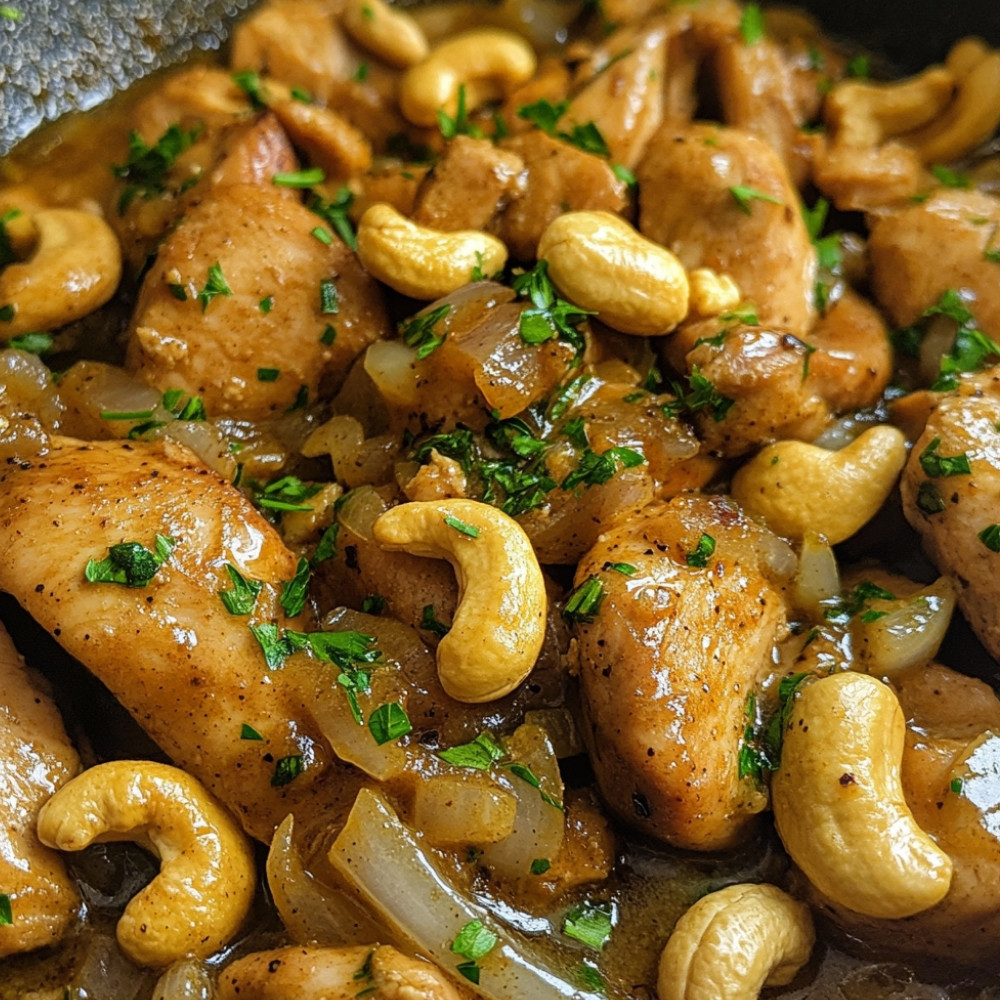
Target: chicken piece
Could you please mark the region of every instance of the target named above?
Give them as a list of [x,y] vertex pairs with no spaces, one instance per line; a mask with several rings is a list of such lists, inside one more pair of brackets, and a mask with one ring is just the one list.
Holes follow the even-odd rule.
[[355,356],[368,344],[390,330],[378,285],[363,271],[354,254],[336,235],[328,246],[311,233],[321,220],[301,205],[283,198],[276,186],[233,185],[221,189],[192,209],[168,238],[146,276],[133,314],[126,367],[161,392],[175,387],[202,398],[210,415],[227,413],[253,419],[284,412],[306,392],[310,401],[338,386]]
[[[206,188],[215,189],[234,185],[247,184],[272,187],[275,174],[297,170],[299,164],[289,139],[275,114],[267,111],[252,121],[228,126],[219,137],[216,156],[205,182],[199,185],[196,200],[206,198]],[[294,200],[298,197],[294,189],[279,186],[276,191],[287,200]]]
[[614,174],[606,160],[536,130],[501,141],[500,147],[519,156],[527,168],[527,181],[523,196],[512,203],[501,216],[498,234],[517,261],[529,262],[535,259],[539,239],[549,224],[564,211],[599,210],[622,214],[627,206],[627,185]]
[[880,146],[862,147],[828,141],[823,135],[812,135],[813,180],[817,188],[841,211],[876,211],[917,195],[926,184],[926,175],[922,162],[914,150],[899,142],[889,141]]
[[663,119],[663,80],[666,72],[669,35],[666,20],[659,20],[617,32],[594,52],[590,68],[593,76],[573,97],[561,122],[564,126],[595,124],[607,144],[611,162],[633,170]]
[[961,379],[956,392],[940,396],[911,452],[900,482],[904,513],[921,538],[924,550],[940,571],[955,581],[959,606],[982,643],[995,658],[1000,658],[1000,621],[997,616],[999,555],[994,549],[1000,542],[981,536],[1000,521],[1000,367]]
[[[298,805],[300,818],[320,811],[337,796],[323,780],[330,763],[327,750],[285,671],[270,669],[250,625],[285,624],[278,597],[283,583],[296,574],[296,560],[242,494],[199,463],[189,451],[171,443],[113,442],[87,443],[57,438],[43,460],[6,467],[0,485],[0,585],[100,679],[177,765],[189,771],[235,812],[249,833],[266,840],[280,821]],[[106,560],[111,546],[135,541],[152,552],[157,534],[173,540],[168,556],[144,586],[88,581],[84,572],[89,560]],[[251,615],[230,614],[217,594],[234,587],[226,566],[231,565],[246,579],[264,582]],[[287,785],[279,761],[298,756],[304,769]],[[262,741],[239,738],[244,723],[260,733]]]
[[5,630],[0,624],[0,801],[4,802],[3,820],[0,824],[0,890],[11,898],[12,923],[0,926],[0,957],[58,943],[66,932],[80,904],[77,892],[65,869],[61,856],[40,843],[34,830],[38,812],[47,799],[80,770],[80,760],[65,731],[57,707],[30,676]]
[[1000,199],[972,190],[941,188],[921,203],[907,205],[870,218],[871,233],[869,245],[874,296],[898,326],[911,325],[949,289],[971,291],[976,299],[970,306],[982,331],[992,338],[1000,340],[1000,264],[992,258],[1000,254]]
[[417,193],[412,219],[417,223],[440,231],[487,230],[496,214],[522,194],[526,179],[523,162],[517,155],[496,148],[489,140],[472,138],[461,135],[449,142],[442,157],[425,177]]
[[1000,763],[1000,700],[987,684],[934,663],[909,669],[893,682],[908,724],[902,766],[903,792],[916,821],[952,859],[953,871],[949,892],[939,904],[903,920],[870,919],[819,898],[812,900],[855,939],[862,941],[883,959],[887,948],[900,957],[975,966],[1000,971],[1000,959],[994,946],[1000,931],[1000,796],[995,779]]
[[639,227],[644,235],[675,253],[688,270],[705,266],[734,279],[745,299],[755,304],[760,322],[802,337],[815,322],[813,292],[817,266],[816,255],[802,218],[798,196],[779,157],[763,140],[738,130],[697,123],[688,128],[663,127],[653,138],[638,169],[639,191]]
[[653,506],[606,532],[580,563],[575,580],[578,586],[593,577],[603,589],[589,620],[575,626],[586,717],[584,732],[602,796],[631,826],[681,848],[719,851],[747,839],[754,825],[754,815],[766,807],[767,796],[751,779],[739,778],[738,760],[748,701],[773,667],[773,647],[787,631],[785,608],[778,588],[794,566],[794,557],[784,543],[748,519],[726,498],[688,496]]
[[345,119],[331,109],[293,99],[274,102],[273,110],[294,145],[304,153],[308,162],[324,170],[328,182],[334,178],[345,182],[354,176],[368,171],[372,164],[372,149],[366,137]]

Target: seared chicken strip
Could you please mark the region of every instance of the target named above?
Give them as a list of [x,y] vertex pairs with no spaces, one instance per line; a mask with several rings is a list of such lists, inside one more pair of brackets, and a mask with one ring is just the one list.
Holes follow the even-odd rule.
[[0,802],[4,803],[0,828],[0,892],[10,896],[12,923],[0,926],[0,957],[56,943],[67,930],[79,905],[79,897],[58,853],[41,845],[34,830],[38,811],[50,796],[80,770],[79,758],[66,733],[59,712],[46,693],[33,681],[5,630],[0,625]]

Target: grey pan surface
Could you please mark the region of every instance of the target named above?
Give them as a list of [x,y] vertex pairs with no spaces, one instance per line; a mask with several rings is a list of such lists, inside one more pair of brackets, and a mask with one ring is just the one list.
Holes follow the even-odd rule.
[[[158,67],[178,61],[194,49],[216,49],[224,42],[235,18],[253,6],[258,0],[3,0],[3,6],[20,12],[19,19],[0,18],[0,155],[42,122],[70,110],[90,107]],[[941,57],[951,40],[975,32],[1000,45],[1000,0],[800,0],[799,6],[813,10],[832,31],[854,39],[881,53],[900,68],[918,68]]]

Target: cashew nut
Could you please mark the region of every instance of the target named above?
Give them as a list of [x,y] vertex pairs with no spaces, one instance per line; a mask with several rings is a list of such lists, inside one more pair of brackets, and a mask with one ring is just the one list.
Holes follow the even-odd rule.
[[374,944],[369,946],[331,947],[287,947],[253,953],[233,962],[220,973],[217,1000],[284,1000],[293,996],[299,1000],[353,1000],[360,992],[374,1000],[459,1000],[460,993],[437,967],[428,962],[409,957],[391,946]]
[[357,43],[382,61],[395,68],[406,69],[426,58],[430,47],[423,32],[413,17],[402,10],[394,9],[382,0],[348,0],[342,15],[342,25]]
[[952,61],[959,76],[956,96],[941,116],[923,128],[901,136],[901,140],[914,147],[925,163],[947,162],[958,158],[970,152],[993,135],[1000,123],[1000,51],[988,49],[977,62],[972,46],[965,46]]
[[946,108],[954,92],[955,78],[946,67],[932,66],[919,75],[889,83],[855,80],[846,80],[837,84],[826,98],[824,113],[838,143],[860,148],[876,147],[887,139],[923,126],[937,118]]
[[0,309],[12,314],[10,319],[0,319],[0,341],[22,333],[59,327],[85,316],[107,302],[115,292],[121,275],[121,251],[117,238],[106,222],[90,212],[70,209],[45,209],[34,214],[31,219],[38,234],[34,251],[29,259],[8,265],[0,274]]
[[251,907],[255,889],[255,870],[251,844],[236,823],[195,779],[175,767],[148,761],[114,761],[95,766],[68,782],[45,803],[38,816],[38,837],[45,845],[65,851],[79,851],[94,842],[133,840],[160,857],[160,874],[130,901],[117,925],[117,940],[127,956],[140,965],[160,967],[189,956],[205,957],[219,950],[235,935]]
[[502,270],[507,260],[507,249],[500,240],[484,232],[470,231],[444,232],[416,225],[388,204],[376,203],[366,210],[359,223],[357,233],[357,251],[362,264],[370,274],[402,294],[428,301],[444,296],[468,283],[477,266],[484,274]]
[[522,528],[509,516],[486,503],[465,499],[404,503],[385,512],[373,524],[374,539],[383,549],[405,551],[415,555],[448,559],[455,570],[459,588],[459,601],[450,630],[437,647],[437,670],[444,689],[455,700],[477,704],[502,697],[519,685],[529,674],[541,650],[545,629],[547,602],[544,580],[532,546]]
[[688,277],[681,262],[665,248],[645,238],[620,217],[604,211],[578,211],[561,214],[546,229],[540,239],[537,255],[548,262],[549,275],[558,289],[577,305],[596,312],[601,321],[622,332],[642,336],[654,336],[673,330],[688,312]]
[[454,118],[458,112],[460,89],[464,88],[464,102],[466,110],[470,111],[489,101],[504,98],[517,86],[533,76],[536,66],[536,57],[530,44],[520,36],[508,31],[492,28],[482,28],[458,34],[433,49],[427,58],[407,71],[400,84],[399,101],[404,116],[415,125],[435,126],[439,109]]
[[816,937],[809,908],[774,886],[766,884],[735,884],[703,897],[681,916],[660,958],[657,991],[659,1000],[755,1000],[762,988],[789,984],[809,958]]
[[878,425],[868,429],[850,444],[836,451],[793,440],[780,441],[765,447],[735,474],[731,493],[745,510],[762,518],[774,532],[790,539],[801,541],[809,531],[824,536],[830,544],[836,544],[850,537],[872,518],[888,497],[906,461],[907,451],[903,432],[887,425]]
[[689,317],[706,318],[733,311],[741,303],[741,292],[736,282],[727,274],[720,274],[709,268],[698,268],[688,273],[689,295]]
[[818,890],[843,907],[873,917],[895,919],[918,913],[938,903],[948,891],[952,875],[952,861],[917,824],[904,799],[900,775],[906,728],[899,703],[891,688],[867,674],[845,672],[833,674],[799,689],[783,737],[781,764],[772,781],[771,796],[777,830],[790,856]]

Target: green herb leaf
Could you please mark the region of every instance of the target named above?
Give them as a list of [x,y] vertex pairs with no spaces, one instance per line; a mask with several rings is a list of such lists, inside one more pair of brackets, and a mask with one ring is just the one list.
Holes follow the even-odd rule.
[[250,615],[254,609],[263,585],[260,581],[246,579],[233,565],[227,563],[226,569],[232,583],[232,588],[217,593],[230,614],[241,616]]
[[379,746],[397,739],[412,731],[412,725],[406,712],[400,702],[381,704],[370,714],[368,726],[375,741]]
[[263,110],[267,105],[263,84],[259,74],[251,70],[233,72],[230,79],[247,95],[254,110]]
[[456,971],[469,981],[474,984],[478,985],[480,981],[480,969],[476,961],[468,961],[457,964]]
[[442,639],[450,631],[450,627],[437,619],[433,603],[423,606],[420,624],[420,628],[428,631]]
[[353,250],[357,251],[357,242],[355,230],[349,215],[349,211],[354,201],[354,194],[346,187],[340,187],[333,201],[327,201],[314,192],[308,201],[307,207],[326,221],[333,229],[345,244]]
[[563,803],[553,797],[542,789],[540,780],[534,773],[529,766],[519,762],[512,762],[502,766],[535,789],[539,790],[542,800],[547,804],[561,811],[563,810]]
[[752,215],[752,201],[760,201],[777,205],[783,204],[780,199],[771,195],[748,186],[737,185],[729,187],[729,192],[741,210],[748,215]]
[[240,740],[257,741],[263,741],[263,737],[258,731],[248,724],[245,723],[241,725]]
[[498,941],[498,937],[484,926],[481,920],[474,919],[463,926],[451,945],[451,951],[455,954],[470,960],[477,961],[486,955],[494,948]]
[[0,893],[0,926],[13,926],[13,916],[10,895],[6,893]]
[[943,165],[931,165],[931,172],[943,187],[958,189],[967,189],[971,187],[971,179],[966,175],[955,171]]
[[633,576],[638,572],[638,568],[632,564],[621,562],[606,562],[602,568],[605,571],[614,571],[626,576]]
[[931,481],[927,480],[919,484],[916,501],[918,509],[928,516],[940,513],[946,509],[946,505],[937,485]]
[[739,27],[744,43],[748,46],[756,45],[765,38],[766,33],[763,15],[758,3],[747,3],[743,10]]
[[168,558],[177,542],[173,539],[157,533],[154,552],[135,541],[121,543],[111,546],[105,559],[88,561],[84,570],[85,579],[91,583],[112,583],[134,588],[147,586],[160,567]]
[[291,782],[306,769],[303,755],[290,755],[278,759],[275,764],[275,768],[270,781],[271,787],[283,787]]
[[843,593],[833,601],[823,602],[829,605],[823,614],[826,619],[837,624],[846,624],[850,619],[864,610],[870,600],[884,600],[889,601],[896,600],[896,595],[884,588],[870,581],[862,581],[851,591]]
[[295,617],[301,613],[305,606],[311,574],[309,562],[305,558],[300,558],[297,565],[295,576],[283,585],[280,600],[281,605],[287,617]]
[[971,474],[971,466],[967,453],[961,453],[951,456],[942,456],[937,453],[942,440],[936,436],[926,447],[920,455],[919,460],[922,469],[927,476],[934,478],[940,478]]
[[645,457],[639,452],[627,447],[612,447],[599,454],[586,447],[581,455],[576,468],[567,475],[560,485],[561,489],[569,491],[581,485],[587,487],[607,483],[619,470],[619,465],[623,468],[632,468],[646,463]]
[[279,186],[298,188],[306,188],[315,186],[322,183],[325,179],[325,173],[320,167],[315,167],[297,171],[281,172],[275,173],[272,177],[272,183]]
[[590,624],[598,612],[605,595],[603,585],[597,575],[591,575],[574,590],[567,601],[561,616],[570,624]]
[[479,537],[480,531],[478,527],[468,524],[460,519],[451,515],[444,516],[444,523],[462,534],[474,539]]
[[611,169],[614,175],[628,187],[633,188],[637,187],[638,182],[635,174],[623,164],[612,164]]
[[977,536],[984,545],[991,551],[995,553],[1000,553],[1000,524],[992,524],[978,532]]
[[209,269],[205,287],[197,293],[197,298],[201,305],[203,314],[207,309],[209,304],[216,296],[232,296],[232,291],[223,274],[220,263],[216,261]]
[[477,736],[472,742],[449,748],[438,753],[438,757],[448,763],[458,767],[466,767],[478,770],[489,770],[493,763],[503,758],[504,752],[488,732],[484,731]]
[[333,523],[325,529],[316,548],[310,564],[314,567],[336,555],[336,544],[339,531],[339,523]]
[[601,995],[605,995],[606,991],[606,985],[604,980],[599,971],[594,967],[585,963],[580,963],[575,970],[575,976],[579,984],[586,989]]
[[337,334],[336,328],[331,324],[327,324],[323,331],[320,338],[320,342],[327,346],[331,345],[335,342]]
[[593,312],[579,308],[558,297],[547,272],[548,264],[544,259],[537,262],[534,268],[515,277],[511,286],[521,299],[530,299],[533,307],[522,312],[519,323],[519,334],[523,342],[529,344],[540,344],[556,337],[570,344],[580,356],[585,346],[583,335],[576,327]]
[[264,509],[278,511],[312,511],[312,507],[302,502],[313,496],[321,490],[321,484],[305,484],[297,476],[284,476],[262,487],[253,483],[253,500],[256,505]]
[[146,143],[138,132],[130,132],[128,157],[125,164],[112,166],[112,173],[127,184],[119,200],[118,207],[119,214],[123,214],[137,195],[147,200],[167,190],[167,179],[179,156],[193,144],[203,129],[201,125],[185,130],[173,123],[152,146]]
[[583,901],[568,912],[563,921],[562,932],[567,936],[575,939],[596,950],[601,950],[611,935],[614,923],[614,911],[611,904]]
[[530,872],[531,874],[536,876],[544,874],[551,868],[551,863],[549,859],[543,858],[538,858],[531,861]]
[[436,113],[439,129],[444,139],[449,140],[453,139],[460,135],[469,135],[475,138],[482,138],[482,131],[470,123],[467,107],[467,97],[465,85],[461,84],[458,89],[455,117],[450,116],[440,107]]
[[330,246],[333,241],[333,234],[323,226],[316,226],[311,231],[311,235],[325,245]]
[[714,554],[716,546],[714,538],[707,534],[703,533],[700,537],[696,548],[685,556],[687,565],[694,568],[706,568],[710,557]]
[[955,778],[950,781],[949,788],[952,793],[960,795],[963,793],[964,785],[964,780],[961,778]]
[[29,353],[41,356],[49,352],[53,346],[54,338],[49,332],[29,332],[10,338],[9,347]]
[[364,718],[357,698],[357,694],[366,694],[370,692],[370,671],[357,668],[348,668],[339,673],[336,679],[338,684],[344,689],[353,718],[358,725],[364,725]]
[[8,303],[0,307],[0,321],[7,322],[11,322],[16,314],[16,306]]
[[280,376],[280,369],[276,368],[262,367],[257,368],[257,375],[258,381],[265,382],[276,382]]
[[672,386],[676,401],[662,405],[662,412],[669,418],[676,418],[682,413],[692,414],[707,409],[717,423],[722,421],[735,401],[718,393],[709,379],[702,375],[698,366],[693,364],[691,373],[687,378],[689,389],[687,390],[676,382]]
[[421,360],[425,359],[444,342],[445,334],[435,333],[435,326],[451,312],[451,306],[446,304],[417,315],[399,325],[399,332],[405,343],[409,346],[417,349],[417,358]]
[[870,61],[868,57],[862,54],[855,54],[849,58],[846,67],[846,72],[848,77],[859,79],[869,79],[870,75]]
[[570,132],[560,132],[559,137],[570,144],[588,153],[606,158],[611,154],[608,146],[596,123],[592,121],[582,124],[575,124]]
[[531,104],[525,105],[517,109],[517,116],[523,120],[530,122],[547,134],[554,136],[557,132],[558,122],[569,107],[569,101],[561,101],[557,103],[553,103],[546,99],[542,99]]

